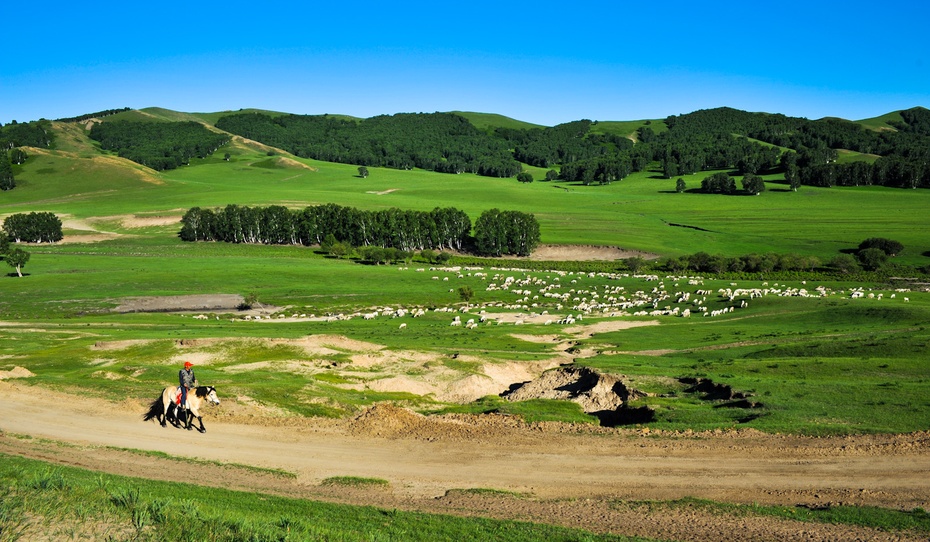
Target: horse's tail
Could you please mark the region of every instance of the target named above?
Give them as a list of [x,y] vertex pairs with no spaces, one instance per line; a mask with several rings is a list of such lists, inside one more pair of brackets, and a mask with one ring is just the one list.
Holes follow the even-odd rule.
[[150,405],[148,412],[143,416],[143,421],[147,421],[157,417],[159,415],[164,412],[164,406],[163,401],[161,397],[154,400]]

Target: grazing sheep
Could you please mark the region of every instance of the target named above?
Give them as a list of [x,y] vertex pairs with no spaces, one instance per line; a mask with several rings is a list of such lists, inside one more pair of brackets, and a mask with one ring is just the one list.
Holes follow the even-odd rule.
[[402,323],[399,325],[399,329],[401,330],[406,329],[407,325],[406,323]]

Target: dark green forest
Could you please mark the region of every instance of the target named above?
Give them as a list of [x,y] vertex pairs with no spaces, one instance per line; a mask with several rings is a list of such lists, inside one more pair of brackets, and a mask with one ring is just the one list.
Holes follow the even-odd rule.
[[260,113],[242,113],[219,118],[216,127],[285,150],[296,156],[334,162],[402,169],[420,168],[445,173],[473,173],[484,176],[507,177],[515,175],[522,170],[503,140],[489,137],[461,116],[446,113],[382,115],[362,120],[358,122],[329,116],[291,115],[273,117]]
[[[256,112],[224,116],[216,123],[219,128],[287,150],[299,156],[337,162],[407,169],[414,167],[449,173],[469,172],[487,176],[510,177],[521,171],[521,163],[546,168],[559,168],[557,179],[584,184],[608,184],[656,163],[665,178],[711,170],[731,170],[734,175],[783,173],[793,190],[801,186],[848,186],[877,185],[908,188],[930,187],[930,110],[915,108],[901,112],[902,121],[894,124],[896,130],[874,131],[847,120],[828,118],[814,121],[777,114],[751,113],[730,108],[718,108],[665,118],[668,130],[657,134],[647,125],[638,130],[635,144],[631,139],[613,134],[594,133],[591,120],[580,120],[548,128],[518,129],[501,127],[485,133],[476,129],[464,118],[450,113],[384,115],[359,121],[325,116],[285,115],[277,118]],[[875,162],[835,163],[840,149],[878,156]]]
[[228,135],[212,132],[201,124],[194,122],[140,122],[114,121],[94,124],[90,131],[89,136],[100,143],[102,149],[115,152],[120,156],[149,167],[159,171],[173,169],[189,163],[191,158],[205,158],[229,141]]

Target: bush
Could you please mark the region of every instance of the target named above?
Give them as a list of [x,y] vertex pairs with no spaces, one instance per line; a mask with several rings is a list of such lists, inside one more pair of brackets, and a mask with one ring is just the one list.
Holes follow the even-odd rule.
[[858,252],[857,257],[864,269],[871,271],[877,270],[883,266],[887,260],[888,256],[884,251],[878,248],[867,248]]
[[902,243],[894,240],[883,238],[869,238],[860,243],[858,250],[861,252],[867,249],[874,248],[882,250],[887,256],[894,256],[900,253],[904,248]]

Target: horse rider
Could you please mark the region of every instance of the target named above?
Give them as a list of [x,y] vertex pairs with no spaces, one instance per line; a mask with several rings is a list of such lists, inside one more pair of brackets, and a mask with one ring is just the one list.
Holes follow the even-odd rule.
[[190,361],[186,361],[183,368],[179,372],[179,381],[181,393],[181,400],[179,410],[183,410],[186,406],[187,393],[189,389],[196,386],[197,382],[196,377],[192,369],[193,365]]

